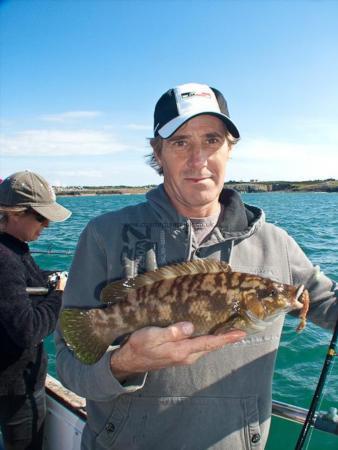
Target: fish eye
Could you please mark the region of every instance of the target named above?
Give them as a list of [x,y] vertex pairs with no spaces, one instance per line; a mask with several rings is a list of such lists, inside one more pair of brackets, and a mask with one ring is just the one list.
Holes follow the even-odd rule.
[[261,298],[274,297],[278,295],[278,290],[274,288],[270,289],[266,288],[261,291]]

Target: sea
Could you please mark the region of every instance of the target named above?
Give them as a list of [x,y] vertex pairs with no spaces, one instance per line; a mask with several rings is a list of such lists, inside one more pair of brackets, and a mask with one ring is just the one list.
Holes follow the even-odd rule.
[[[325,274],[333,280],[338,281],[338,193],[277,193],[242,194],[244,202],[264,209],[267,221],[282,227],[294,237],[314,265],[318,265]],[[294,333],[298,320],[287,315],[285,322],[277,359],[273,382],[273,399],[308,408],[310,404],[323,364],[332,333],[310,323],[301,334]],[[73,212],[71,218],[64,222],[50,225],[36,242],[31,243],[30,247],[33,252],[34,257],[41,268],[55,270],[69,270],[73,255],[79,235],[90,219],[100,214],[145,201],[145,195],[99,195],[90,196],[59,197],[58,201]],[[338,406],[338,362],[334,363],[326,383],[320,410],[327,410],[331,406]],[[56,377],[55,362],[55,350],[53,337],[49,336],[45,342],[49,357],[49,373]]]

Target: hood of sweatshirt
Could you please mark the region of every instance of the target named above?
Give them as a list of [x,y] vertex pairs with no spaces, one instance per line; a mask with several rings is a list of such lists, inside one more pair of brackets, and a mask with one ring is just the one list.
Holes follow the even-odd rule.
[[[220,234],[220,240],[234,239],[242,239],[247,237],[254,233],[257,229],[261,227],[265,221],[265,217],[264,212],[260,208],[243,203],[240,195],[235,191],[231,189],[223,189],[219,197],[219,201],[223,206],[223,213],[216,228]],[[160,184],[158,187],[150,191],[145,195],[155,213],[161,222],[167,222],[176,223],[178,227],[183,225],[186,226],[190,222],[189,218],[179,214],[172,204],[170,199],[165,191],[163,184]]]

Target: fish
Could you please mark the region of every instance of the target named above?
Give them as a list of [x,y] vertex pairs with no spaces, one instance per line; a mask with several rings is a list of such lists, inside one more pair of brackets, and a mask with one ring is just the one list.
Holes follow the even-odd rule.
[[281,314],[293,310],[300,310],[300,321],[297,331],[301,331],[306,325],[306,317],[309,306],[309,294],[303,285],[296,287],[291,285],[279,283],[267,278],[252,274],[233,271],[228,263],[212,260],[194,260],[187,262],[164,266],[154,271],[144,273],[133,278],[115,281],[108,284],[101,290],[100,297],[102,304],[97,307],[84,308],[68,307],[63,310],[60,317],[61,329],[67,345],[81,362],[88,364],[94,364],[100,359],[117,338],[127,338],[133,332],[147,326],[165,327],[181,321],[191,321],[194,326],[194,332],[192,337],[210,334],[221,334],[232,329],[244,330],[248,334],[260,332],[270,325]]

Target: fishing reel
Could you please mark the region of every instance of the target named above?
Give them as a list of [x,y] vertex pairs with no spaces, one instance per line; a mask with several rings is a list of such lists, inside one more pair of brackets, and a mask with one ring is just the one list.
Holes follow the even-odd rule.
[[48,287],[50,290],[55,289],[57,284],[58,280],[63,279],[67,279],[68,277],[68,272],[66,271],[56,271],[58,272],[54,272],[48,276],[48,282],[47,280]]
[[62,272],[54,272],[49,275],[47,279],[47,287],[26,287],[26,291],[29,295],[34,296],[44,296],[48,294],[48,293],[56,288],[57,284],[57,282],[61,279],[67,279],[68,277],[68,272],[64,271]]

